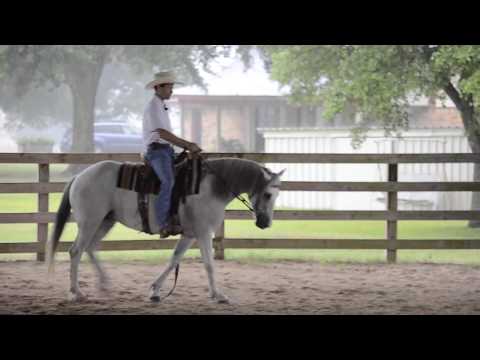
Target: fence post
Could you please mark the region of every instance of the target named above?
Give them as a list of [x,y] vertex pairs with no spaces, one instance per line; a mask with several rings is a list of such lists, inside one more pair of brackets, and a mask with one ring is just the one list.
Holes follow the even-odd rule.
[[[37,252],[37,261],[45,262],[45,246],[48,236],[48,223],[37,223],[37,240],[39,244],[39,248]],[[49,208],[49,193],[38,193],[38,212],[48,212]],[[39,164],[38,166],[39,174],[39,183],[48,183],[50,179],[49,168],[49,164]]]
[[224,220],[218,230],[216,231],[215,236],[213,240],[214,254],[214,259],[217,260],[225,260],[224,249],[224,242],[223,242],[225,235],[225,220]]
[[[386,229],[386,235],[388,243],[387,248],[387,263],[396,263],[397,259],[397,220],[387,220]],[[387,192],[387,210],[390,212],[396,212],[398,209],[398,192]],[[398,164],[388,164],[388,182],[398,182]]]

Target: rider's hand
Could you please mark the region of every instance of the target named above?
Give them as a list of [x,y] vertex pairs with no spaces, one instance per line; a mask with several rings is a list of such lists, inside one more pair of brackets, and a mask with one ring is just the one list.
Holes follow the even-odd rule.
[[187,146],[187,150],[193,153],[198,153],[202,151],[202,150],[197,144],[193,143],[189,143],[188,148]]

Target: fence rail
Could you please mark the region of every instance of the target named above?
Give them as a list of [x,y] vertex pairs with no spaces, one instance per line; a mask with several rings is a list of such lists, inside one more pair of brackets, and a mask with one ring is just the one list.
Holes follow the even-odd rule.
[[[279,210],[275,212],[275,220],[380,220],[386,222],[385,239],[235,239],[225,238],[225,222],[215,235],[213,243],[216,259],[224,259],[224,248],[237,249],[248,248],[265,249],[386,249],[388,262],[396,262],[397,250],[412,249],[480,249],[480,239],[432,240],[398,239],[397,222],[401,220],[480,220],[480,211],[398,211],[398,192],[427,191],[480,191],[480,182],[398,182],[398,164],[407,163],[473,163],[480,162],[480,154],[301,154],[207,153],[206,158],[233,157],[248,159],[263,163],[293,163],[297,164],[340,163],[370,163],[383,164],[388,167],[388,182],[284,182],[281,190],[290,191],[387,192],[386,211],[303,211]],[[37,260],[44,261],[44,246],[48,236],[48,224],[54,222],[55,214],[48,211],[50,193],[62,192],[65,186],[65,182],[50,182],[50,164],[89,164],[104,160],[131,161],[141,161],[140,154],[0,154],[0,164],[38,164],[38,182],[28,183],[0,183],[0,193],[32,193],[38,195],[38,211],[34,213],[0,213],[0,224],[23,223],[37,223],[37,242],[7,243],[0,243],[0,253],[37,253]],[[173,249],[176,240],[127,240],[102,241],[100,251]],[[251,215],[247,211],[229,210],[226,214],[226,219],[235,220],[250,219]],[[59,251],[66,251],[72,243],[60,242]],[[74,214],[70,220],[74,221]]]

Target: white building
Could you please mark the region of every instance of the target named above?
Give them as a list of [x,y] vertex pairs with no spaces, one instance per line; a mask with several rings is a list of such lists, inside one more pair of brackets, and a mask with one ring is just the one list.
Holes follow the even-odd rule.
[[[384,132],[380,130],[371,131],[367,139],[359,149],[352,149],[350,129],[278,129],[264,130],[266,153],[367,153],[378,154],[401,153],[460,153],[471,152],[462,128],[451,128],[416,128],[404,133],[401,139],[384,137]],[[289,181],[350,181],[354,182],[387,181],[387,164],[268,164],[272,169],[279,170],[288,168],[282,180]],[[351,210],[385,210],[385,193],[376,192],[282,192],[278,202],[279,206],[306,209]],[[473,181],[473,164],[400,164],[399,169],[399,181],[413,182],[436,181]],[[431,209],[452,210],[470,210],[471,192],[401,192],[399,196],[399,210],[427,210]]]

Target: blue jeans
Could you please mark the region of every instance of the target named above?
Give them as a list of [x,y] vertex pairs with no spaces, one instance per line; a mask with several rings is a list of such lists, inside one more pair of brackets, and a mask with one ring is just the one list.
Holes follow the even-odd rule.
[[158,149],[153,150],[149,148],[146,153],[145,157],[149,163],[150,163],[161,182],[160,191],[155,203],[155,209],[158,225],[162,228],[167,224],[171,202],[171,195],[175,180],[173,167],[174,157],[174,150],[169,144]]

